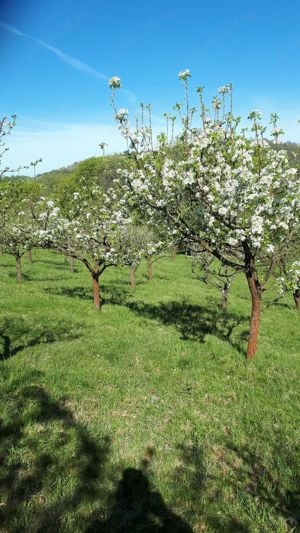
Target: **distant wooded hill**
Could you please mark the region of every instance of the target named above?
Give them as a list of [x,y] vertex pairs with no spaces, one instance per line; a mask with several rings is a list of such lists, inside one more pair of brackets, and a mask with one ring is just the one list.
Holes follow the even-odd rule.
[[[112,181],[116,177],[117,169],[128,165],[130,158],[126,153],[103,156],[91,157],[80,162],[76,162],[69,166],[39,174],[36,179],[47,190],[52,190],[58,187],[73,183],[82,178],[86,178],[88,180],[93,179],[100,184],[106,189],[112,185]],[[278,145],[278,149],[285,149],[289,154],[291,162],[300,169],[300,145],[292,142],[286,142]],[[23,179],[32,179],[32,177],[24,175],[18,176],[11,176],[5,179],[15,179],[19,180]],[[171,150],[176,158],[180,150],[180,145],[175,145]]]

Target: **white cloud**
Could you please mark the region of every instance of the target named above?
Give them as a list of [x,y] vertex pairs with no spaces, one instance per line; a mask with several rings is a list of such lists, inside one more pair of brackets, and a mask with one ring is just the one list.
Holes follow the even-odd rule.
[[43,161],[38,167],[39,173],[69,165],[76,161],[79,161],[92,156],[100,155],[99,142],[104,141],[108,144],[107,153],[111,153],[126,150],[126,145],[115,125],[75,124],[52,123],[35,121],[22,126],[19,121],[19,126],[14,130],[10,136],[5,139],[9,150],[5,153],[3,164],[12,168],[27,164],[42,157]]
[[[42,158],[43,162],[36,167],[39,173],[63,167],[90,157],[100,155],[99,143],[103,141],[107,143],[106,153],[122,152],[127,148],[126,142],[122,137],[115,123],[100,124],[74,123],[67,124],[57,121],[49,121],[23,116],[17,117],[17,124],[9,136],[4,138],[6,144],[9,149],[5,154],[2,165],[15,169],[21,166],[28,165],[32,161]],[[153,115],[153,135],[154,141],[159,133],[166,130],[165,118]],[[179,134],[179,128],[175,126],[175,135]]]

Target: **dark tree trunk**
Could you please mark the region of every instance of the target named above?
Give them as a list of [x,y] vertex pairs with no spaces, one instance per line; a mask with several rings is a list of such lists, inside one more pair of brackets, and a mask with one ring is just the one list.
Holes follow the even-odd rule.
[[93,297],[94,305],[97,310],[100,310],[101,308],[101,298],[100,294],[99,277],[99,273],[94,273],[96,272],[92,273],[93,287]]
[[31,265],[32,261],[32,251],[30,248],[28,251],[28,261]]
[[152,256],[151,255],[147,255],[147,276],[148,280],[152,280],[153,278],[152,260]]
[[296,308],[299,313],[300,311],[300,289],[296,289],[293,294],[294,299]]
[[257,274],[254,268],[251,268],[246,274],[248,284],[251,295],[252,302],[252,306],[249,335],[247,353],[247,358],[251,359],[255,357],[259,332],[261,309],[261,303],[262,289],[258,279]]
[[64,255],[64,264],[66,265],[68,261],[68,259],[67,255]]
[[74,273],[74,261],[75,263],[74,257],[71,256],[70,259],[70,272],[73,273]]
[[20,256],[16,256],[16,274],[18,283],[21,284],[22,282],[22,275],[21,262],[21,258]]
[[175,246],[172,250],[172,261],[175,261],[176,260],[177,252],[177,246]]
[[135,279],[136,268],[133,266],[131,266],[130,269],[130,282],[131,288],[135,288],[136,284],[136,277]]

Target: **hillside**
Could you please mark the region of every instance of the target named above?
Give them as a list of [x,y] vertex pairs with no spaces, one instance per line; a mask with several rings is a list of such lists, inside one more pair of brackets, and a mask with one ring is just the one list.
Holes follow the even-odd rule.
[[[182,257],[161,260],[155,264],[153,281],[146,280],[145,263],[138,269],[136,290],[130,290],[128,269],[108,269],[103,276],[103,310],[99,314],[93,310],[90,280],[86,268],[77,262],[72,275],[62,256],[50,252],[34,251],[32,265],[24,263],[24,285],[20,287],[16,284],[13,259],[4,255],[0,257],[2,303],[0,317],[1,382],[0,395],[2,409],[0,454],[2,462],[0,478],[0,522],[6,531],[112,532],[117,531],[240,532],[285,533],[299,530],[299,412],[299,321],[291,298],[264,311],[258,357],[252,365],[245,362],[245,330],[248,324],[249,302],[244,276],[235,279],[227,317],[218,310],[219,291],[192,278],[189,263]],[[162,529],[155,529],[157,523],[167,525]]]

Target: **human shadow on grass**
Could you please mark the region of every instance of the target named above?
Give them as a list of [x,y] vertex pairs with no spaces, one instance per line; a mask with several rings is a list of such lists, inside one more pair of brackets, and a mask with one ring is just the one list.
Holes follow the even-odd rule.
[[118,484],[114,497],[114,503],[110,515],[107,520],[101,521],[96,518],[92,519],[85,531],[87,533],[110,533],[114,532],[123,533],[163,532],[168,533],[192,533],[191,527],[180,517],[171,511],[166,505],[160,493],[150,487],[150,483],[148,478],[142,470],[133,468],[128,468],[124,470],[121,481]]
[[39,344],[47,344],[59,341],[75,339],[80,337],[80,331],[81,325],[70,321],[64,321],[53,324],[53,323],[47,325],[41,324],[27,320],[21,317],[6,317],[0,320],[0,361],[14,356],[19,352],[26,348],[35,346]]
[[[146,468],[122,468],[110,462],[111,440],[109,436],[101,433],[96,440],[74,416],[67,398],[54,399],[41,383],[43,376],[37,372],[27,372],[13,381],[2,375],[0,394],[3,407],[0,418],[0,454],[1,458],[0,479],[0,530],[18,532],[25,531],[27,527],[32,532],[47,532],[68,531],[120,533],[157,532],[192,533],[192,529],[178,516],[168,508],[159,492],[151,487]],[[113,491],[111,485],[117,486]]]
[[153,487],[149,477],[148,469],[149,461],[153,452],[153,448],[149,447],[146,452],[146,456],[141,462],[140,468],[127,468],[123,470],[121,478],[117,485],[116,489],[111,495],[108,501],[110,510],[107,518],[103,520],[99,515],[99,511],[95,511],[86,528],[84,533],[153,533],[157,532],[172,533],[192,533],[192,529],[186,521],[178,515],[173,512],[165,503],[161,494]]
[[[110,462],[111,440],[109,436],[98,431],[98,437],[92,436],[84,425],[78,421],[67,398],[53,398],[43,384],[43,374],[36,372],[26,372],[12,380],[6,368],[1,377],[0,398],[2,408],[0,418],[0,530],[19,532],[29,530],[35,532],[79,531],[89,533],[139,533],[172,532],[193,533],[190,524],[200,520],[209,531],[231,533],[250,533],[254,528],[246,509],[251,501],[259,508],[285,520],[290,529],[296,531],[299,526],[299,471],[293,457],[284,450],[283,442],[278,442],[273,455],[289,474],[290,481],[280,480],[280,474],[264,462],[257,452],[231,442],[222,442],[222,449],[210,457],[208,473],[202,447],[196,442],[188,442],[179,446],[179,462],[170,481],[173,488],[172,506],[184,510],[184,519],[174,512],[153,485],[146,457],[138,468],[129,467],[123,468]],[[239,506],[244,500],[239,517],[232,514],[228,502],[236,509],[235,499]],[[223,512],[219,514],[220,504],[224,505]],[[229,490],[232,497],[228,500]]]
[[171,325],[175,326],[183,340],[192,340],[204,343],[205,339],[208,334],[214,335],[227,342],[240,352],[244,354],[244,347],[241,338],[237,340],[233,340],[233,334],[236,328],[248,320],[248,317],[231,312],[223,313],[217,306],[211,307],[192,304],[185,300],[180,302],[176,301],[162,302],[156,305],[142,302],[128,302],[127,307],[140,316],[156,320],[168,326]]

